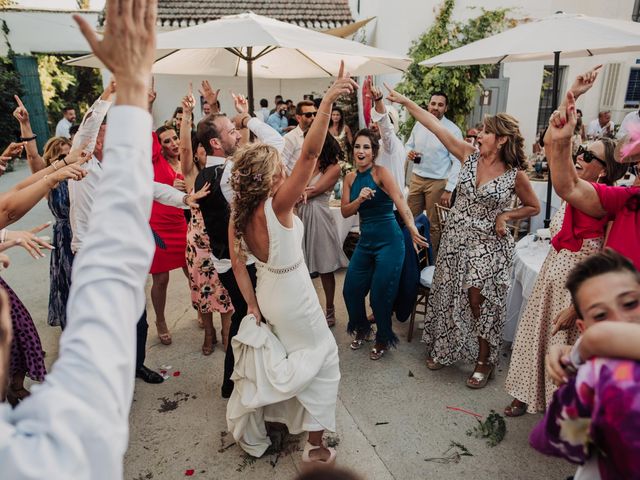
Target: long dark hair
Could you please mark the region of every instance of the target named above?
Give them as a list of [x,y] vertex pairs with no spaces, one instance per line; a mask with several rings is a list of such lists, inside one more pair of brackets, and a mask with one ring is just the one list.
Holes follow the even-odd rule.
[[339,143],[331,134],[326,135],[324,144],[318,160],[318,169],[323,173],[332,165],[336,164],[340,161],[344,160],[344,153],[341,148]]
[[[343,130],[345,123],[344,114],[341,108],[334,106],[331,111],[332,114],[335,110],[336,111],[340,113],[340,121],[339,121],[337,130],[339,133]],[[330,118],[329,128],[331,128],[335,125],[333,125],[333,120]]]

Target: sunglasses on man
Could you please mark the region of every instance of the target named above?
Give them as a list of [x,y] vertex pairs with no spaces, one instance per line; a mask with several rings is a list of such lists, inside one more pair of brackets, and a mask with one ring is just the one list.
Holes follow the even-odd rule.
[[316,116],[317,114],[317,112],[304,112],[306,113],[302,113],[301,115],[308,119],[309,119]]
[[587,148],[581,145],[580,145],[576,153],[576,158],[581,155],[584,162],[590,163],[594,160],[598,161],[601,164],[606,168],[606,162],[598,157],[594,154]]

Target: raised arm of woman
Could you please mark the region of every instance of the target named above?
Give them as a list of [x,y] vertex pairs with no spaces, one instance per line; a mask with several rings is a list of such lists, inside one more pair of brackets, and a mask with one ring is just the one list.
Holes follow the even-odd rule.
[[18,121],[20,125],[21,135],[22,139],[24,139],[27,156],[28,164],[32,173],[36,173],[46,167],[46,163],[42,157],[40,156],[38,151],[34,133],[30,124],[30,120],[28,112],[21,100],[17,95],[13,95],[18,105],[18,107],[14,110],[13,115]]
[[378,166],[374,168],[381,187],[393,201],[404,223],[411,234],[414,244],[418,246],[428,247],[426,238],[421,235],[415,225],[414,218],[402,193],[394,178],[388,169]]
[[198,173],[193,158],[191,131],[191,118],[193,110],[195,106],[195,99],[191,91],[191,83],[190,85],[189,92],[182,100],[183,114],[180,127],[180,148],[179,146],[181,169],[188,192],[190,192],[194,185],[195,179]]
[[333,103],[342,95],[352,93],[357,86],[348,73],[344,74],[344,65],[342,61],[341,63],[338,77],[325,94],[318,110],[318,114],[311,126],[304,140],[300,156],[296,163],[291,175],[278,190],[273,200],[273,209],[280,220],[284,220],[284,216],[292,213],[294,207],[310,180],[315,168],[316,162],[322,150],[327,133]]
[[420,107],[414,102],[394,90],[385,83],[385,86],[389,92],[387,98],[389,101],[397,103],[405,107],[409,113],[419,122],[434,134],[447,149],[452,154],[463,164],[467,157],[476,151],[475,147],[460,138],[456,138],[449,130],[445,128],[435,116]]

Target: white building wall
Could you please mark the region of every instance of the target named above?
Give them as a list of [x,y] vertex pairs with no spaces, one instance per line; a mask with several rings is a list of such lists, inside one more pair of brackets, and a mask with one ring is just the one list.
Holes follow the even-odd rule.
[[[370,45],[401,54],[407,54],[412,42],[431,27],[442,0],[349,0],[354,18],[358,20],[375,16],[378,20],[370,23],[365,36]],[[479,7],[487,9],[512,8],[511,17],[516,19],[545,17],[559,11],[626,20],[631,20],[634,0],[603,1],[599,0],[484,0],[480,2],[472,0],[458,0],[454,12],[454,19],[463,20],[480,15]],[[544,62],[504,63],[503,75],[510,79],[506,111],[518,118],[528,145],[535,140],[539,98]],[[561,85],[563,92],[575,76],[599,63],[619,62],[623,64],[616,89],[616,104],[612,111],[613,120],[618,124],[629,110],[622,108],[630,69],[640,55],[640,50],[638,53],[566,60],[561,60],[561,64],[568,67],[565,85]],[[578,107],[582,109],[586,121],[595,118],[600,107],[603,81],[599,80],[590,93],[578,101]],[[385,81],[393,85],[402,79],[400,74],[379,76],[378,81]]]

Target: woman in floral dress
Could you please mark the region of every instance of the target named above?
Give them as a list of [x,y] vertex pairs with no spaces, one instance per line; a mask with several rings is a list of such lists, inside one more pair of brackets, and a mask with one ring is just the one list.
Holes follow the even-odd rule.
[[[193,208],[188,222],[187,233],[186,260],[193,308],[198,312],[199,322],[206,332],[202,348],[203,355],[210,355],[217,340],[216,330],[213,324],[213,312],[219,312],[221,316],[223,348],[227,348],[227,336],[230,324],[231,316],[234,310],[229,295],[219,279],[211,257],[210,241],[205,229],[202,214],[199,209]],[[193,95],[189,94],[182,101],[183,114],[180,132],[180,150],[181,166],[187,191],[193,192],[193,186],[198,173],[206,164],[206,154],[202,146],[198,143],[193,141],[190,122],[195,102]]]
[[[434,370],[461,360],[477,362],[474,371],[465,384],[471,388],[483,388],[492,375],[497,360],[506,313],[506,296],[509,285],[514,243],[506,222],[532,216],[539,212],[539,202],[525,172],[521,170],[525,164],[524,142],[516,119],[506,114],[485,117],[483,130],[478,136],[478,150],[463,140],[455,138],[434,116],[397,92],[390,90],[389,99],[406,107],[409,113],[438,137],[448,150],[463,163],[458,182],[456,202],[448,217],[435,267],[435,275],[428,302],[423,339],[427,346],[427,367]],[[514,195],[520,199],[521,207],[510,210]]]

